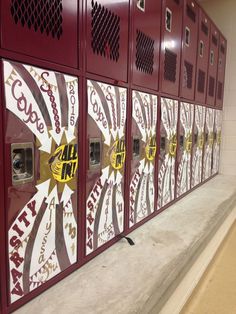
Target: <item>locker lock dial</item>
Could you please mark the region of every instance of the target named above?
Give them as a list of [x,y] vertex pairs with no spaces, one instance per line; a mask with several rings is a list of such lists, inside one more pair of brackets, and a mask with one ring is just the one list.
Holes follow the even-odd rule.
[[28,182],[32,182],[33,180],[33,161],[34,157],[33,152],[33,143],[17,143],[11,145],[11,150],[12,172],[12,181],[13,185],[23,184]]

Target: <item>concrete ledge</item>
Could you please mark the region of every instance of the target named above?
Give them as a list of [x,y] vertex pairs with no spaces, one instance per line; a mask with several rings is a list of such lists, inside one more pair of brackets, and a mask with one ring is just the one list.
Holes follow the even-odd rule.
[[110,313],[122,314],[133,313],[158,313],[184,276],[225,219],[236,205],[236,176],[227,176],[219,175],[187,196],[141,227],[130,234],[136,246],[129,246],[126,241],[122,240],[78,270],[17,311],[17,314],[33,313],[48,314],[61,313],[72,314],[77,313],[81,314]]

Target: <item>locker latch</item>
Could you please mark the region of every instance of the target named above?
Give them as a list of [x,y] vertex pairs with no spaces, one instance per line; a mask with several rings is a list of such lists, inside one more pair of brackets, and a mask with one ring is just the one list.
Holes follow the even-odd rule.
[[144,12],[145,12],[145,0],[137,0],[137,5],[138,9],[139,9]]
[[14,185],[23,184],[28,182],[32,182],[34,178],[34,154],[33,143],[13,143],[15,144],[11,144],[11,151],[12,173],[12,184]]
[[139,157],[140,155],[140,139],[138,138],[133,138],[133,157],[134,159]]
[[101,162],[101,144],[100,139],[98,139],[92,138],[94,139],[90,139],[89,154],[89,162],[90,168],[93,167],[99,166]]

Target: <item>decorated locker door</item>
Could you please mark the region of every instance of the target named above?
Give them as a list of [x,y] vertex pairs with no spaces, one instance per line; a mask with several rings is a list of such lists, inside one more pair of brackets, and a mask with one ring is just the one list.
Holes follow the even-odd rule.
[[147,87],[157,91],[158,87],[159,58],[160,42],[160,36],[161,14],[161,0],[155,0],[147,1],[140,0],[136,1],[133,1],[133,13],[132,17],[134,26],[133,27],[133,41],[134,43],[132,60],[133,64],[133,84],[144,87]]
[[206,113],[205,132],[205,138],[204,149],[203,168],[203,181],[204,181],[212,176],[212,171],[213,155],[213,151],[214,135],[213,130],[214,132],[214,109],[208,108],[206,108]]
[[72,0],[57,0],[49,1],[27,0],[2,0],[1,3],[2,8],[1,15],[2,30],[1,35],[1,47],[7,50],[13,51],[41,59],[73,67],[78,67],[78,56],[77,52],[78,42],[78,1]]
[[180,65],[180,61],[182,42],[182,20],[183,0],[162,0],[162,23],[161,46],[160,69],[160,91],[168,94],[177,96],[179,92],[179,83]]
[[103,76],[122,81],[127,81],[127,71],[128,49],[129,19],[129,0],[116,1],[98,0],[87,0],[87,9],[87,20],[86,43],[87,71],[93,73]]
[[219,33],[217,29],[213,23],[211,22],[210,44],[209,54],[208,73],[208,81],[207,96],[206,103],[209,105],[213,106],[215,105],[215,101],[217,82],[217,74],[219,46]]
[[3,61],[4,71],[5,103],[6,108],[5,117],[5,168],[9,170],[5,183],[8,196],[6,206],[8,221],[8,250],[10,303],[17,301],[38,287],[42,286],[52,278],[61,273],[77,261],[77,178],[78,158],[76,128],[79,107],[78,100],[78,79],[68,75],[10,61]]
[[153,213],[156,208],[155,203],[156,190],[155,179],[155,171],[157,147],[156,140],[157,112],[157,96],[144,93],[137,91],[133,91],[132,96],[132,131],[133,151],[131,165],[130,200],[129,198],[129,227],[132,227],[139,222]]
[[179,147],[177,156],[178,156],[177,160],[178,168],[177,174],[176,191],[176,196],[178,197],[182,195],[188,191],[191,187],[191,166],[192,144],[192,137],[194,117],[194,105],[184,102],[180,102],[180,113],[179,126],[178,139]]
[[126,89],[103,83],[87,80],[88,121],[87,132],[89,151],[88,149],[89,161],[87,175],[86,192],[87,196],[86,211],[86,255],[90,254],[116,236],[123,232],[124,226],[124,168],[126,155],[125,138],[127,91]]
[[194,123],[193,140],[192,161],[192,171],[191,184],[191,188],[193,188],[198,185],[202,182],[203,151],[204,143],[205,117],[206,119],[206,108],[202,106],[196,104],[195,108]]
[[199,12],[197,4],[192,0],[184,0],[184,9],[182,44],[181,70],[180,91],[180,97],[191,100],[194,100],[195,82],[196,62],[198,30],[198,16]]
[[220,36],[219,52],[218,65],[217,82],[216,101],[216,107],[220,109],[222,109],[223,105],[224,85],[225,75],[226,59],[226,55],[227,43],[225,38],[221,35]]
[[220,152],[221,139],[222,121],[222,111],[220,110],[214,110],[215,119],[214,128],[214,134],[213,153],[213,162],[212,171],[212,175],[217,174],[219,170]]
[[195,97],[195,101],[199,102],[204,104],[206,100],[207,82],[208,74],[209,49],[210,39],[210,21],[206,14],[205,13],[200,7],[199,9],[199,16],[198,37],[197,60],[196,78]]
[[158,185],[158,209],[162,208],[170,202],[174,200],[175,196],[175,177],[176,161],[177,139],[177,131],[178,109],[178,101],[176,100],[165,98],[161,98],[161,109],[160,144],[159,164]]

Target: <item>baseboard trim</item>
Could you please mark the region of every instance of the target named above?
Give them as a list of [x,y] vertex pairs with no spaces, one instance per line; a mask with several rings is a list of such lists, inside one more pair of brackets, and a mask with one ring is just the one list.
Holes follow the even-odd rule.
[[179,314],[188,300],[207,268],[210,263],[215,255],[220,245],[229,231],[232,225],[236,219],[236,206],[225,220],[207,246],[202,252],[188,272],[178,286],[164,306],[158,314]]

